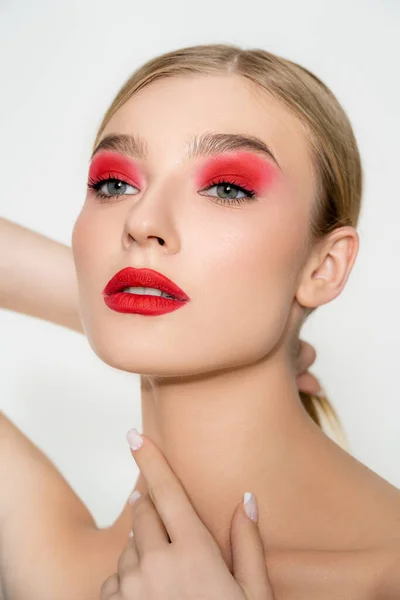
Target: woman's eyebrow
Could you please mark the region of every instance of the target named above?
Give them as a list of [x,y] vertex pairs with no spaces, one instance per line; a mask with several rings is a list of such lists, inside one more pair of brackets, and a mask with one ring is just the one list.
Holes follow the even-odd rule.
[[[198,136],[194,136],[188,140],[186,145],[187,157],[191,159],[203,156],[211,156],[225,152],[231,152],[242,149],[246,149],[258,153],[266,155],[280,168],[279,163],[266,143],[256,136],[240,134],[218,133],[209,132]],[[98,151],[112,150],[141,160],[146,158],[148,153],[146,142],[138,136],[131,134],[109,134],[103,138],[92,153],[90,162]]]

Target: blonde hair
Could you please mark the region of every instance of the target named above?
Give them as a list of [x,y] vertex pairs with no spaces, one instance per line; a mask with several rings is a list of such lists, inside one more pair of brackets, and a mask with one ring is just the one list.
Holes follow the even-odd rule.
[[[116,111],[137,91],[156,80],[169,77],[221,74],[232,74],[239,75],[256,84],[284,104],[302,123],[308,135],[317,179],[317,195],[313,207],[309,232],[311,241],[316,241],[339,227],[349,225],[355,227],[358,221],[361,207],[362,185],[362,168],[357,143],[348,117],[336,98],[326,85],[308,70],[294,62],[261,49],[243,49],[233,44],[208,44],[187,47],[171,51],[147,61],[130,76],[120,89],[105,114],[98,131],[93,148],[97,146],[103,130]],[[300,392],[300,396],[305,409],[312,419],[322,428],[321,416],[325,416],[331,424],[336,425],[344,438],[338,416],[327,398]]]

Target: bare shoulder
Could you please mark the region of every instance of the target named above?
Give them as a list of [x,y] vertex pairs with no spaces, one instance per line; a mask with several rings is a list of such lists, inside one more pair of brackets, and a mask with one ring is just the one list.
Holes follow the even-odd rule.
[[38,515],[38,523],[45,524],[43,529],[24,527],[14,531],[13,537],[5,540],[7,550],[3,555],[2,566],[2,581],[4,600],[15,598],[20,600],[68,600],[75,598],[82,600],[99,600],[102,583],[111,575],[117,571],[118,560],[124,546],[116,543],[108,534],[107,530],[86,529],[78,526],[67,527],[62,523],[48,521],[43,519],[43,515]]
[[347,515],[350,526],[354,527],[354,536],[350,543],[354,547],[384,547],[391,543],[400,543],[400,490],[394,485],[367,465],[345,451],[343,451],[344,460],[340,467],[340,472],[336,482],[341,482],[341,488],[349,508]]
[[341,510],[333,520],[337,534],[331,548],[310,547],[305,535],[304,548],[288,548],[268,549],[266,555],[266,564],[274,589],[279,597],[295,595],[302,591],[305,597],[325,598],[329,589],[329,598],[360,598],[372,600],[400,600],[400,490],[374,473],[362,470],[363,478],[356,480],[356,485],[343,487],[342,493],[350,509]]
[[39,509],[45,505],[52,515],[55,510],[59,513],[63,510],[69,513],[72,519],[80,520],[86,524],[96,526],[92,515],[56,467],[35,443],[30,440],[1,410],[0,415],[0,463],[2,483],[0,490],[0,534],[10,518],[17,512],[21,517],[26,511],[30,513],[35,506]]
[[70,598],[75,597],[81,600],[98,600],[101,583],[114,571],[121,548],[121,541],[114,542],[107,530],[98,529],[90,512],[52,462],[45,455],[2,411],[0,417],[0,469],[1,475],[0,498],[0,577],[4,597],[9,598],[40,600]]
[[377,531],[378,541],[380,536],[382,546],[387,546],[400,547],[400,490],[384,479],[374,473],[375,476],[371,484],[369,496],[365,495],[365,501],[369,509],[372,521],[370,522],[370,526]]

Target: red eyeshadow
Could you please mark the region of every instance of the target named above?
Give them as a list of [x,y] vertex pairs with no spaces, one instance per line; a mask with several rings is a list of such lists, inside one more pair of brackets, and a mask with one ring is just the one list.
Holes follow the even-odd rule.
[[[138,169],[132,161],[126,156],[110,151],[103,151],[95,155],[90,165],[89,173],[89,177],[95,180],[110,178],[116,178],[118,176],[129,184],[136,186],[141,185],[142,178]],[[112,171],[112,175],[108,174]]]
[[251,187],[256,193],[260,193],[271,185],[277,173],[277,168],[260,157],[250,152],[242,152],[210,158],[201,169],[197,176],[196,184],[200,187],[206,185],[217,177],[226,176],[234,177],[242,182],[243,184]]

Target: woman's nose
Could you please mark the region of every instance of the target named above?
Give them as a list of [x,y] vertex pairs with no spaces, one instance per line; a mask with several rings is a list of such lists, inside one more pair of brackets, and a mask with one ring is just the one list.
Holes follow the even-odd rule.
[[[166,243],[164,239],[158,236],[147,236],[146,240],[149,239],[147,240],[153,239],[157,241],[159,245],[164,246]],[[128,233],[129,240],[128,243],[131,244],[136,241],[137,241],[137,236],[136,238],[130,233]],[[143,242],[140,243],[143,245]]]
[[172,201],[164,195],[151,193],[147,193],[129,208],[125,218],[123,232],[123,241],[124,247],[129,248],[135,244],[142,247],[153,246],[162,246],[167,253],[174,253],[178,251],[179,247],[178,233],[174,224]]

